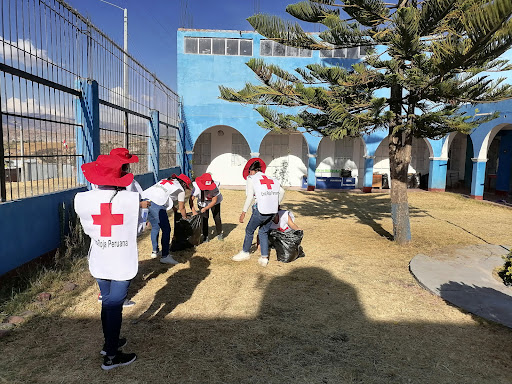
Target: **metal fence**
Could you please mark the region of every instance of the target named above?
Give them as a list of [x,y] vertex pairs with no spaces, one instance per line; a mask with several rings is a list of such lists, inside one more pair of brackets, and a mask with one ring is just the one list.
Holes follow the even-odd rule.
[[32,196],[78,186],[76,160],[83,155],[77,152],[77,131],[83,128],[76,118],[80,94],[78,86],[80,80],[95,79],[99,86],[101,153],[106,154],[113,148],[126,147],[141,159],[131,170],[137,174],[148,172],[148,125],[151,109],[160,111],[160,169],[177,166],[180,108],[178,95],[89,21],[62,0],[0,0],[0,90],[1,130],[0,159],[0,194],[3,201]]

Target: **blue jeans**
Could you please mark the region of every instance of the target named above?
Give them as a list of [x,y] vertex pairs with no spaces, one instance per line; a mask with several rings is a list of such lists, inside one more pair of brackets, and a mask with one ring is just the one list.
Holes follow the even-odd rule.
[[158,252],[158,242],[160,229],[162,230],[161,245],[162,257],[166,257],[169,253],[169,248],[171,228],[168,217],[167,212],[165,207],[156,204],[152,202],[150,206],[149,205],[148,219],[152,227],[151,232],[151,236],[152,248],[153,252]]
[[122,322],[122,315],[123,303],[127,295],[127,291],[131,281],[121,281],[100,279],[96,279],[99,286],[102,298],[102,303],[101,318],[105,344],[104,349],[108,356],[113,356],[117,354],[120,331]]
[[258,236],[259,236],[261,251],[261,256],[268,257],[269,255],[269,250],[268,233],[275,213],[269,214],[261,214],[258,210],[256,205],[253,209],[251,217],[247,225],[245,237],[243,245],[243,252],[249,252],[252,242],[254,233],[259,226]]

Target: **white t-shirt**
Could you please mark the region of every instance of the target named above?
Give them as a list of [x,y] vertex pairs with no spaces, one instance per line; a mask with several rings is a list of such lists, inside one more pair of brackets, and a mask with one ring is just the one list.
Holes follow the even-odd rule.
[[105,189],[101,188],[76,194],[74,202],[75,210],[79,217],[84,231],[91,239],[91,244],[89,252],[89,268],[93,277],[103,279],[123,281],[132,279],[136,275],[138,268],[137,231],[139,212],[139,193],[122,190],[117,192],[111,189]]
[[[223,199],[223,197],[219,189],[220,183],[217,181],[213,181],[217,187],[213,190],[209,190],[201,191],[196,182],[193,182],[193,186],[192,195],[197,198],[199,207],[205,207],[212,202],[213,197],[217,196],[217,201],[215,205],[220,204]],[[202,193],[200,192],[204,192],[204,202],[201,198]]]
[[272,221],[271,225],[271,229],[275,229],[280,231],[283,232],[287,232],[291,230],[291,229],[288,225],[288,220],[289,216],[294,222],[294,216],[292,212],[285,210],[279,210],[277,214],[279,219],[277,220],[279,220],[277,224],[273,221]]
[[171,180],[164,179],[147,189],[143,191],[142,198],[147,199],[153,202],[158,205],[165,206],[172,206],[174,201],[185,201],[185,192],[182,187],[180,183],[175,179]]

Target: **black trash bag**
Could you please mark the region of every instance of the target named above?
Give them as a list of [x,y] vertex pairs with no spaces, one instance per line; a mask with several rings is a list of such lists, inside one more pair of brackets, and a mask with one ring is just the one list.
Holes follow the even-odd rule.
[[291,262],[295,260],[300,257],[304,257],[305,255],[302,248],[300,244],[302,240],[303,236],[303,230],[293,230],[286,232],[282,232],[277,230],[273,230],[269,232],[269,243],[270,247],[275,249],[277,253],[277,260],[286,263]]
[[190,248],[198,245],[201,243],[202,229],[202,220],[203,218],[201,214],[197,214],[186,219],[182,219],[175,221],[175,226],[174,233],[170,247],[170,251],[178,251]]

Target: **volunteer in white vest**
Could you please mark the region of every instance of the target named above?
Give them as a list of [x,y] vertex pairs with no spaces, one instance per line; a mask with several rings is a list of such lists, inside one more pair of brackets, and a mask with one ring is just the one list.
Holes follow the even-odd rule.
[[137,228],[140,212],[139,206],[147,207],[150,202],[140,202],[139,193],[125,190],[133,181],[133,174],[122,172],[123,163],[114,156],[100,155],[96,161],[82,165],[82,170],[85,177],[89,182],[98,185],[97,189],[85,192],[78,193],[75,198],[75,210],[79,217],[84,231],[91,239],[91,244],[89,252],[89,268],[92,275],[97,280],[102,296],[101,318],[105,343],[101,353],[104,357],[102,369],[107,370],[132,363],[136,358],[135,353],[125,354],[118,349],[126,344],[126,339],[119,338],[122,321],[122,313],[123,303],[126,298],[128,288],[138,269]]
[[208,242],[208,230],[209,212],[211,209],[213,218],[215,223],[218,240],[223,240],[221,213],[221,204],[223,197],[219,189],[220,183],[217,181],[213,181],[211,174],[205,172],[204,174],[196,178],[193,183],[192,194],[190,198],[190,206],[194,215],[198,213],[194,208],[193,201],[197,198],[197,204],[200,211],[203,215],[202,231],[203,237],[203,242]]
[[185,189],[190,189],[191,180],[184,174],[178,175],[174,174],[170,178],[161,180],[157,183],[143,192],[142,197],[151,201],[151,205],[149,208],[148,219],[151,225],[152,258],[156,258],[159,252],[158,243],[160,229],[162,230],[161,243],[161,255],[160,262],[167,264],[179,264],[169,252],[170,248],[170,240],[171,228],[167,212],[167,208],[172,209],[174,202],[178,201],[178,210],[181,214],[182,218],[186,219],[185,201],[186,197]]
[[[128,149],[124,148],[115,148],[110,151],[110,155],[118,159],[122,164],[122,172],[126,173],[130,173],[130,163],[136,163],[139,161],[138,156],[129,153]],[[143,190],[138,182],[134,178],[131,184],[124,188],[128,191],[137,192],[140,196]],[[141,217],[139,221],[137,233],[141,234],[144,228],[146,219]],[[136,304],[133,300],[126,298],[123,303],[123,307],[130,307]],[[101,292],[98,297],[98,302],[101,303],[102,299]],[[91,189],[96,189],[99,187],[93,184]]]
[[284,196],[284,191],[278,180],[267,177],[264,173],[266,165],[261,158],[252,158],[246,164],[243,171],[243,176],[247,180],[246,189],[246,200],[238,222],[243,223],[245,215],[255,197],[256,203],[253,207],[252,215],[246,228],[246,232],[242,251],[232,258],[235,261],[249,260],[250,256],[249,251],[252,244],[253,236],[256,229],[259,228],[258,235],[261,247],[261,255],[257,262],[262,266],[268,266],[269,251],[268,234],[273,219]]

